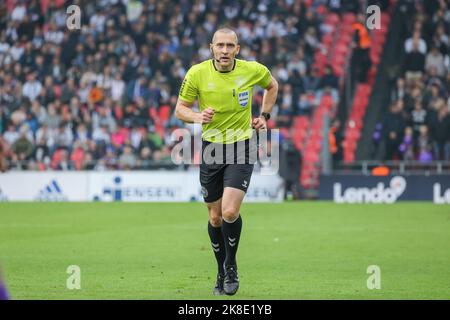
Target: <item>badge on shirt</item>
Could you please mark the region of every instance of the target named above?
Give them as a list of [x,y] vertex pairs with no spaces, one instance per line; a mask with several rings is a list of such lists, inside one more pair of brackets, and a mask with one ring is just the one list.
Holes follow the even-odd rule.
[[239,92],[238,95],[238,100],[239,104],[243,107],[247,106],[247,105],[249,98],[250,94],[249,90],[245,90],[247,91]]

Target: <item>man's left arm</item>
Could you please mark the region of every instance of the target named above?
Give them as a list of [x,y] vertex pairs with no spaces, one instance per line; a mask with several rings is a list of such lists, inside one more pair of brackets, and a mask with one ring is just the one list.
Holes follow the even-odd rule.
[[259,117],[254,119],[252,124],[254,129],[258,130],[263,129],[267,129],[267,119],[268,121],[267,115],[271,115],[270,114],[275,103],[277,98],[278,88],[278,82],[271,76],[271,81],[264,91],[263,97],[261,114]]

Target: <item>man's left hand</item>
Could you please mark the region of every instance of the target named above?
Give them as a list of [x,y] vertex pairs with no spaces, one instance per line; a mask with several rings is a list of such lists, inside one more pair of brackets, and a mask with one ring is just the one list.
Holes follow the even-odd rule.
[[267,125],[266,121],[264,117],[260,116],[260,117],[253,119],[252,123],[252,127],[257,131],[259,130],[263,130],[267,129]]

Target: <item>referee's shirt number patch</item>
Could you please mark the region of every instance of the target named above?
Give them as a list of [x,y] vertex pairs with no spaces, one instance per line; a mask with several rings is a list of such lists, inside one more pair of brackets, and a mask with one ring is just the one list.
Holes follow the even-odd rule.
[[249,90],[245,90],[247,91],[239,92],[238,95],[238,101],[241,107],[245,107],[247,106],[250,94]]

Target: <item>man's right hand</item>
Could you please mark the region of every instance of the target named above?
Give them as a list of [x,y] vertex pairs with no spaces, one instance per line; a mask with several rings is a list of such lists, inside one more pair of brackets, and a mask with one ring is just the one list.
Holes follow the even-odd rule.
[[214,114],[214,110],[210,107],[206,108],[206,109],[199,113],[199,120],[198,122],[202,124],[210,123],[212,120]]

